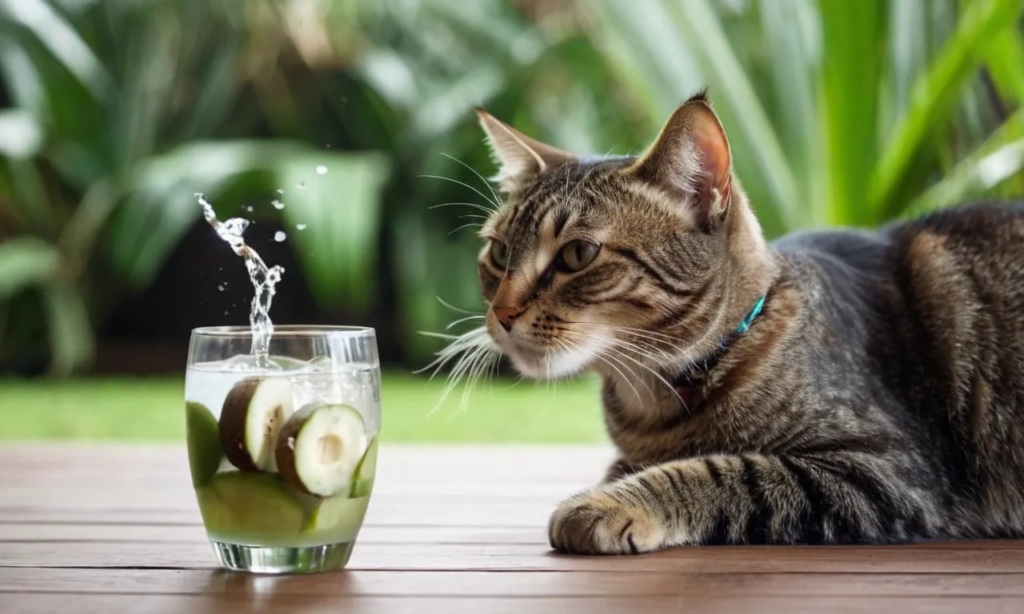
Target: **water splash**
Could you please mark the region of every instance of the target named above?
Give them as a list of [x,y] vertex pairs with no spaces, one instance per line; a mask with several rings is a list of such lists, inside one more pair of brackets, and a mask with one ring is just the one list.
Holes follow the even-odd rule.
[[220,238],[229,244],[233,251],[243,258],[255,291],[251,304],[250,321],[253,341],[251,351],[259,364],[263,364],[267,358],[270,340],[273,333],[273,326],[269,316],[272,300],[276,292],[276,286],[284,272],[284,268],[279,266],[268,267],[254,250],[246,245],[242,236],[250,221],[240,218],[231,218],[222,222],[218,221],[212,206],[201,193],[196,193],[195,197],[203,209],[204,217]]
[[274,236],[274,240],[277,242],[282,242],[286,240],[286,233],[282,231],[277,231]]

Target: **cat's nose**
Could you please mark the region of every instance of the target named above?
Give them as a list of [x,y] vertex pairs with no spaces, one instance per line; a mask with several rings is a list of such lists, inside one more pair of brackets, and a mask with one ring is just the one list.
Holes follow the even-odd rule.
[[514,320],[523,314],[526,309],[516,306],[494,306],[492,309],[499,323],[506,331],[510,331]]

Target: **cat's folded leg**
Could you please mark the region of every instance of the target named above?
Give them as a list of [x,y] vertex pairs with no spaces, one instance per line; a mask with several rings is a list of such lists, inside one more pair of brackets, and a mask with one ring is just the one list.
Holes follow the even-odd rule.
[[641,470],[641,467],[638,467],[628,462],[623,459],[619,458],[610,465],[601,483],[604,484],[618,480]]
[[905,540],[908,535],[926,532],[926,506],[893,478],[884,459],[860,453],[836,452],[813,459],[793,456],[748,455],[701,457],[661,464],[571,497],[560,505],[549,522],[549,540],[553,548],[566,552],[601,554],[640,553],[676,545],[718,543],[873,543]]

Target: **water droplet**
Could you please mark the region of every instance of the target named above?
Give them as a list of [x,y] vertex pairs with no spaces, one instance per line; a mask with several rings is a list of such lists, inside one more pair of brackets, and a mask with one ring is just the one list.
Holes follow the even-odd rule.
[[318,165],[315,170],[318,175],[324,175],[326,174],[328,170],[326,166],[322,165]]
[[221,284],[217,286],[219,291],[224,291],[224,286],[225,285]]
[[252,206],[247,206],[246,208],[247,212],[253,212],[253,210],[254,210]]
[[303,230],[308,226],[305,224],[296,224],[296,228],[301,231],[302,230]]
[[283,189],[278,189],[275,191],[279,194],[283,195],[285,192],[285,190]]
[[224,314],[225,316],[229,315],[229,311],[225,311]]
[[274,240],[278,242],[283,242],[286,238],[286,233],[282,231],[277,231],[274,236]]
[[285,207],[284,203],[278,200],[273,200],[272,203],[273,207],[278,210],[281,210]]
[[296,188],[300,189],[304,189],[305,187],[305,183],[303,182],[298,184],[297,184]]
[[219,271],[223,271],[223,267],[219,267],[218,269]]

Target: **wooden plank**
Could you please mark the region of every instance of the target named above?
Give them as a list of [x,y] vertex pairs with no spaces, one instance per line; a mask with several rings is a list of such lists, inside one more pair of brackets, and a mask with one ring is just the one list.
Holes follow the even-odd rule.
[[[783,597],[736,598],[729,596],[689,597],[629,597],[512,598],[388,597],[325,597],[312,595],[283,595],[267,592],[250,595],[74,595],[73,610],[77,614],[108,614],[112,612],[131,612],[141,614],[179,614],[183,612],[218,613],[239,613],[280,611],[313,614],[355,611],[364,614],[428,613],[475,614],[521,614],[525,612],[585,612],[589,614],[667,612],[794,614],[826,612],[844,614],[898,611],[902,614],[959,614],[979,612],[1002,614],[1019,613],[1024,607],[1024,599],[1013,597],[941,597],[876,598],[822,597],[817,598]],[[0,595],[0,610],[20,614],[63,614],[69,611],[68,595],[9,593]]]
[[[201,525],[197,522],[192,524],[163,526],[143,524],[88,524],[76,523],[60,524],[20,523],[0,524],[0,543],[60,542],[165,543],[207,543],[207,536]],[[528,527],[419,526],[386,526],[367,524],[360,530],[359,544],[517,544],[547,547],[546,527],[542,526]],[[974,549],[980,551],[995,549],[1024,550],[1024,540],[993,540],[985,541],[920,544],[913,547],[924,549]]]
[[[0,550],[5,542],[130,542],[155,544],[162,543],[207,543],[207,535],[200,524],[173,526],[130,525],[100,524],[96,525],[74,524],[14,524],[0,524]],[[530,544],[547,547],[546,529],[540,526],[532,528],[421,526],[364,526],[359,535],[359,544],[385,543],[398,544]]]
[[[359,544],[355,547],[350,569],[382,570],[487,571],[573,571],[753,573],[1024,573],[1024,549],[1014,548],[944,547],[936,546],[860,547],[727,547],[679,548],[641,556],[593,557],[554,555],[545,546],[513,544],[457,544],[442,546],[434,544]],[[173,543],[159,544],[92,542],[30,542],[26,543],[5,543],[0,550],[0,567],[195,568],[212,568],[215,563],[209,546],[201,543]]]
[[[400,498],[390,502],[371,498],[366,520],[366,525],[381,526],[511,527],[544,527],[557,502],[524,502],[487,500],[464,503],[456,498],[434,501],[421,501],[414,498]],[[201,525],[201,518],[195,503],[179,509],[133,509],[103,508],[83,509],[40,506],[34,507],[0,509],[0,524],[49,523],[167,525]],[[104,495],[97,492],[97,502],[102,505]]]
[[[390,445],[385,443],[381,448],[378,465],[378,474],[388,478],[426,478],[433,482],[463,482],[517,481],[589,483],[598,480],[615,455],[607,446],[477,446],[471,445],[433,446]],[[188,471],[185,445],[93,445],[57,444],[0,445],[0,485],[32,485],[39,475],[57,481],[85,478],[102,481],[108,475],[117,480],[177,480],[187,484]]]
[[209,594],[253,594],[270,592],[282,596],[318,595],[323,596],[374,597],[386,596],[473,597],[583,597],[606,596],[673,597],[677,596],[708,597],[727,595],[735,598],[765,596],[935,597],[939,596],[1024,597],[1024,576],[1013,574],[729,574],[658,572],[627,574],[616,571],[555,574],[528,572],[400,572],[356,571],[300,576],[269,577],[204,570],[150,570],[26,569],[0,568],[0,593],[38,592],[43,593],[204,595]]

